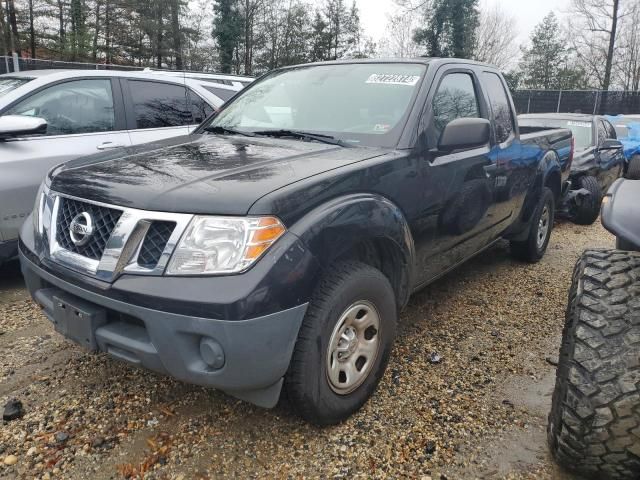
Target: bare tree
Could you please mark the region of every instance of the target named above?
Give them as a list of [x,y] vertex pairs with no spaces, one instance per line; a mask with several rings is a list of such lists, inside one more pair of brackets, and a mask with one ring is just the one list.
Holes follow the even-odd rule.
[[494,65],[502,70],[506,70],[513,66],[518,57],[518,48],[516,40],[518,35],[516,18],[505,12],[497,3],[491,6],[485,4],[481,7],[479,25],[476,35],[476,42],[474,50],[474,58],[479,61]]
[[640,22],[640,1],[636,0],[629,11],[628,15],[624,18],[619,27],[619,32],[616,50],[616,61],[613,67],[613,81],[615,85],[626,90],[632,90],[636,91],[640,89],[640,32],[637,27]]
[[572,19],[571,26],[574,47],[587,72],[596,79],[603,90],[609,90],[614,62],[615,47],[618,35],[618,27],[621,19],[628,14],[628,9],[623,9],[620,0],[572,0],[570,14]]
[[414,32],[419,25],[419,15],[412,11],[404,11],[388,17],[386,30],[389,34],[382,40],[380,48],[383,55],[392,57],[407,58],[419,56],[423,52],[424,48],[418,45],[414,40]]

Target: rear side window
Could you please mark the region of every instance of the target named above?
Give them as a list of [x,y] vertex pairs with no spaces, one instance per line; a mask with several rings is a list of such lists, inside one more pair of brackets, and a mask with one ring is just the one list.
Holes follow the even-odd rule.
[[193,118],[188,99],[186,88],[178,85],[147,81],[129,80],[129,86],[133,102],[133,107],[136,123],[136,128],[142,129],[183,126],[193,124]]
[[14,78],[8,77],[10,78],[0,78],[0,98],[15,89],[29,82],[32,79],[24,78]]
[[203,122],[208,116],[214,112],[214,109],[205,101],[192,91],[189,91],[189,95],[192,114],[193,118],[193,122],[198,124]]
[[42,118],[47,121],[47,135],[57,135],[91,133],[113,131],[115,124],[114,105],[110,79],[88,79],[65,82],[51,86],[27,98],[4,114],[24,115]]
[[432,102],[436,139],[439,139],[444,128],[449,123],[457,118],[480,117],[479,105],[474,85],[472,75],[465,73],[452,73],[445,76],[442,80],[435,95]]
[[233,90],[223,89],[212,86],[202,85],[202,87],[217,96],[225,102],[234,96],[237,92]]
[[490,102],[495,121],[496,135],[496,139],[498,143],[502,143],[508,140],[514,130],[515,124],[512,111],[507,93],[503,84],[500,78],[497,74],[489,72],[484,72],[483,77],[485,89],[489,97]]

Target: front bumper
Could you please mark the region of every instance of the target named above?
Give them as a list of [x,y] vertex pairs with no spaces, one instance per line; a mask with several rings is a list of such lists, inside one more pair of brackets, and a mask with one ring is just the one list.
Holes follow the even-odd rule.
[[[99,312],[101,319],[92,332],[92,343],[98,351],[105,352],[115,358],[174,377],[185,382],[214,387],[239,398],[264,407],[273,407],[277,403],[285,374],[288,368],[302,320],[307,308],[307,303],[256,318],[232,321],[194,316],[159,310],[109,297],[79,284],[69,282],[49,272],[35,261],[21,245],[20,258],[23,273],[29,292],[52,322],[56,323],[56,300],[63,299],[85,310]],[[212,351],[217,358],[212,362]],[[78,336],[66,335],[73,339]]]

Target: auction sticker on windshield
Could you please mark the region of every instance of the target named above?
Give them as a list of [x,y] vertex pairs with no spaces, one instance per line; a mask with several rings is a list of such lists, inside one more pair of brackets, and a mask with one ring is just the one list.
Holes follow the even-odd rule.
[[366,81],[367,84],[378,84],[399,85],[414,86],[419,82],[420,76],[407,75],[389,74],[372,74]]
[[580,122],[570,121],[566,124],[569,126],[581,127],[586,128],[591,128],[591,124],[586,122]]

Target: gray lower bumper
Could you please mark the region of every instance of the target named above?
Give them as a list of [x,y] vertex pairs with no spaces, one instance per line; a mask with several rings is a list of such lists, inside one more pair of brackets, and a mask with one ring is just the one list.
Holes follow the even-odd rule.
[[[254,319],[238,321],[217,320],[186,316],[149,309],[105,297],[66,282],[46,272],[21,254],[22,269],[29,291],[53,323],[60,320],[60,312],[56,312],[56,304],[66,302],[99,319],[91,329],[91,339],[87,338],[87,344],[118,359],[175,377],[186,382],[217,388],[237,397],[263,407],[274,407],[278,400],[284,376],[288,368],[302,320],[307,308],[306,304],[284,311]],[[78,341],[78,336],[73,329],[79,324],[72,322],[65,325],[64,334]],[[216,358],[213,362],[211,352],[215,353]]]

